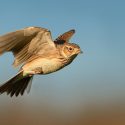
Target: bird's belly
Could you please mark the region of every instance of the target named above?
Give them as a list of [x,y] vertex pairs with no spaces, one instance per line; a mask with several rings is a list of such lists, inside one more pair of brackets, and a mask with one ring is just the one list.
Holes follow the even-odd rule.
[[60,62],[56,60],[46,60],[41,62],[42,66],[43,74],[46,74],[54,72],[60,69],[62,66]]
[[62,68],[62,64],[59,60],[55,59],[39,59],[35,60],[25,65],[23,68],[25,71],[36,71],[38,68],[40,70],[41,68],[41,74],[48,74],[56,71]]

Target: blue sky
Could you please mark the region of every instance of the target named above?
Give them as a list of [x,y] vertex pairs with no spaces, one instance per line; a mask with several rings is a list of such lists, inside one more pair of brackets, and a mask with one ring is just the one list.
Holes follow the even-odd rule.
[[[37,97],[40,99],[43,97],[50,98],[56,102],[67,102],[67,100],[74,101],[80,101],[86,98],[101,97],[119,96],[124,95],[125,87],[125,23],[125,2],[121,0],[70,0],[51,0],[53,1],[45,0],[30,0],[24,1],[10,0],[1,0],[0,7],[0,35],[4,34],[8,32],[23,28],[29,26],[38,26],[42,27],[47,28],[52,32],[53,39],[64,32],[74,28],[76,31],[76,33],[70,41],[77,43],[85,53],[78,56],[71,65],[67,67],[62,70],[52,74],[44,76],[36,76],[34,79],[30,94],[31,100]],[[13,59],[12,54],[8,53],[1,56],[0,61],[0,67],[1,71],[0,76],[0,82],[2,83],[14,75],[18,71],[11,66]],[[7,98],[4,95],[3,98]],[[26,97],[27,99],[30,97]]]

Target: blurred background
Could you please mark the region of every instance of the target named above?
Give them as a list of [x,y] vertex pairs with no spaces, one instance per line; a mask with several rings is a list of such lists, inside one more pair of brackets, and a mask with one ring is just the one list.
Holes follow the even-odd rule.
[[[29,94],[25,93],[24,96],[15,97],[11,98],[5,94],[0,95],[0,125],[50,125],[91,125],[125,125],[125,54],[125,0],[52,0],[30,0],[24,1],[10,0],[0,0],[0,35],[29,26],[37,26],[46,28],[50,30],[54,40],[59,35],[69,30],[74,28],[76,32],[71,41],[79,44],[84,53],[77,57],[72,64],[61,70],[52,74],[42,76],[34,76],[33,83]],[[12,65],[14,59],[12,53],[6,53],[0,57],[0,82],[1,84],[6,81],[11,77],[15,75],[18,70],[13,68]]]

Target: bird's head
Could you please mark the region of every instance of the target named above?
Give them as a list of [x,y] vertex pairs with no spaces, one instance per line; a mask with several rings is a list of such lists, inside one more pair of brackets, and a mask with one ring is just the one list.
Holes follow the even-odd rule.
[[57,48],[60,48],[57,50],[59,50],[61,55],[68,60],[70,61],[68,62],[72,62],[75,57],[79,54],[82,53],[81,49],[80,48],[77,44],[73,43],[69,43],[71,42],[69,41],[72,36],[74,35],[75,31],[73,28],[72,30],[70,30],[67,32],[66,32],[58,37],[54,42]]
[[78,54],[82,53],[81,49],[80,48],[77,44],[71,43],[66,43],[62,46],[61,53],[65,58],[73,60]]

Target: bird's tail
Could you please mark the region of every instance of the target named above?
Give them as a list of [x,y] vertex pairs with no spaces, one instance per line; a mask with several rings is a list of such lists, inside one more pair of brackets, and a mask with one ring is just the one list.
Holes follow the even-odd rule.
[[12,97],[15,93],[15,96],[18,96],[19,94],[23,95],[25,90],[25,89],[29,86],[27,85],[32,83],[32,80],[33,76],[25,76],[24,78],[23,74],[23,71],[20,72],[12,78],[2,85],[0,87],[0,94],[5,93],[3,92],[8,92],[6,93]]

